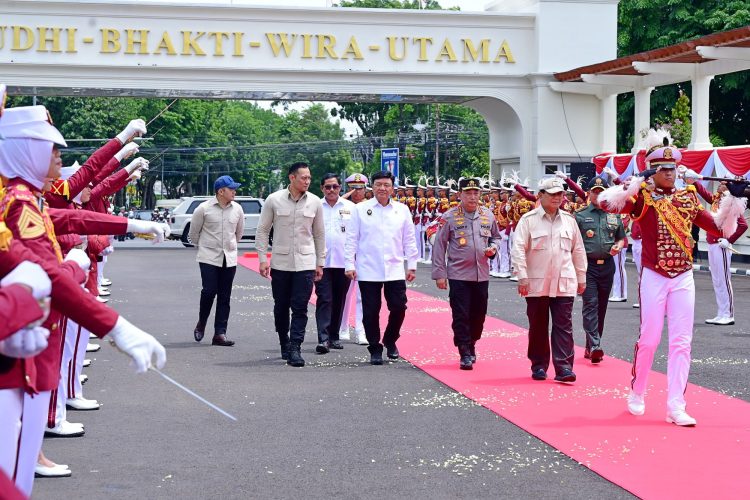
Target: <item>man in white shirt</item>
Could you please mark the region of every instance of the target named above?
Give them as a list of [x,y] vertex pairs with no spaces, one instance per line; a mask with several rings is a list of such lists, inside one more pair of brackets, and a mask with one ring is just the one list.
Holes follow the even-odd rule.
[[[263,206],[256,232],[256,247],[259,257],[259,271],[262,276],[272,278],[272,293],[274,300],[274,321],[280,344],[282,357],[292,367],[303,367],[305,363],[300,351],[304,339],[307,322],[307,307],[313,288],[313,282],[321,279],[325,262],[325,231],[321,199],[308,191],[311,181],[310,167],[304,162],[296,162],[288,169],[289,186],[268,196]],[[270,232],[273,227],[274,233],[272,257],[270,265],[267,256]]]
[[207,320],[213,305],[214,298],[218,296],[214,323],[214,336],[211,345],[232,346],[234,342],[226,338],[226,334],[230,307],[231,292],[237,264],[237,245],[243,235],[244,227],[244,214],[240,205],[234,201],[236,190],[241,185],[228,176],[221,176],[214,183],[216,197],[199,204],[192,216],[190,230],[190,238],[198,248],[197,260],[200,267],[202,286],[198,322],[194,330],[194,339],[199,342],[202,340]]
[[322,204],[325,227],[326,255],[322,279],[314,284],[317,297],[316,304],[316,320],[318,332],[318,344],[315,351],[320,354],[325,354],[331,349],[343,349],[339,336],[339,330],[342,320],[342,316],[348,290],[351,282],[345,275],[345,259],[344,255],[347,227],[351,219],[355,204],[340,196],[341,183],[337,174],[329,173],[324,175],[321,181],[321,189],[324,195],[324,200]]
[[[399,355],[396,344],[405,315],[407,299],[406,294],[406,281],[412,282],[416,278],[417,250],[411,214],[407,206],[391,199],[395,180],[393,174],[387,171],[381,171],[373,175],[371,179],[375,197],[355,206],[351,222],[348,228],[345,251],[346,277],[358,280],[363,302],[363,322],[371,356],[370,364],[383,365],[382,351],[384,345],[389,359],[398,359]],[[381,342],[379,319],[381,304],[381,290],[384,294],[389,312],[388,322]],[[408,271],[404,270],[405,259]]]

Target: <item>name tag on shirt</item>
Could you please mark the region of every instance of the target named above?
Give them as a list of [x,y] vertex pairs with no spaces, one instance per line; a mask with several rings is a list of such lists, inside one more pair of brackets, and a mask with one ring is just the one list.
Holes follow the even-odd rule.
[[351,211],[341,209],[343,210],[339,210],[340,218],[343,220],[347,220],[351,219]]

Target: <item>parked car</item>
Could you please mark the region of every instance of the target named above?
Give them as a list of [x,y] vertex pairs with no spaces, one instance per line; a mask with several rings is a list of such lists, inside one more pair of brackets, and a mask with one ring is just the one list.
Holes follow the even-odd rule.
[[[170,239],[180,239],[185,247],[193,246],[189,238],[190,224],[192,218],[192,214],[199,205],[212,197],[206,196],[195,196],[193,197],[183,197],[181,202],[172,212],[168,222],[171,232]],[[263,199],[243,196],[236,196],[234,201],[240,204],[244,213],[244,230],[242,239],[254,241],[261,210],[263,203]]]

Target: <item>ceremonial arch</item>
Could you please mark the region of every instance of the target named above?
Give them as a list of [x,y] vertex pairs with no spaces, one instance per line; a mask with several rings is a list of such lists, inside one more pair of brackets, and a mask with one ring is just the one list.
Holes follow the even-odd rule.
[[489,128],[492,177],[508,170],[519,170],[522,176],[537,180],[547,170],[572,162],[586,161],[600,152],[614,150],[615,130],[605,124],[615,114],[614,101],[603,96],[560,93],[552,89],[553,73],[613,58],[616,54],[617,0],[497,0],[484,12],[325,8],[313,9],[224,5],[83,1],[12,0],[4,2],[0,26],[0,79],[13,94],[220,98],[398,102],[446,102],[467,105],[482,114]]

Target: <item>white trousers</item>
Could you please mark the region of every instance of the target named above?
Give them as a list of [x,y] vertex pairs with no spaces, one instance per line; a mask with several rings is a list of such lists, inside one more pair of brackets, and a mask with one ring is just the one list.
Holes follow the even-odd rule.
[[97,268],[97,285],[101,287],[101,283],[104,278],[104,268],[107,262],[107,256],[103,256],[102,261],[98,263]]
[[24,393],[21,434],[20,435],[16,476],[16,485],[21,492],[30,497],[32,490],[35,472],[35,468],[41,448],[49,409],[50,391],[44,391],[32,397]]
[[364,333],[364,328],[362,322],[362,301],[360,291],[356,281],[352,280],[348,291],[346,297],[340,329],[340,335],[343,333],[348,333],[350,324],[350,319],[352,303],[355,303],[355,320],[354,325],[355,331],[355,335],[359,335],[360,333]]
[[501,241],[499,247],[499,258],[497,259],[498,263],[498,271],[501,273],[510,273],[511,265],[510,254],[512,237],[506,234],[504,229],[501,233]]
[[641,274],[642,262],[642,240],[638,239],[633,239],[631,244],[632,248],[633,257],[637,270],[639,278]]
[[82,397],[82,388],[79,376],[81,375],[88,342],[89,332],[71,320],[66,319],[65,340],[61,365],[61,375],[57,391],[51,395],[51,409],[54,404],[54,411],[50,413],[50,417],[47,424],[50,428],[59,426],[66,418],[66,402],[68,398]]
[[423,226],[421,234],[421,238],[423,242],[424,248],[423,252],[425,261],[431,261],[432,257],[432,246],[427,239],[426,234],[426,226]]
[[640,294],[640,335],[635,347],[632,386],[634,392],[642,395],[646,392],[649,373],[652,367],[654,356],[661,339],[665,315],[667,319],[669,344],[667,373],[668,385],[667,407],[669,411],[684,410],[686,405],[684,395],[688,380],[691,358],[691,344],[693,332],[695,296],[695,290],[692,270],[673,278],[667,278],[645,267],[642,271],[639,290]]
[[624,249],[613,257],[615,266],[615,271],[611,293],[611,298],[620,299],[627,299],[627,275],[625,265],[627,249]]
[[728,249],[722,248],[717,244],[708,244],[708,256],[709,264],[717,305],[717,318],[734,318],[733,301],[733,292],[731,280],[731,253]]
[[24,392],[20,389],[2,389],[0,392],[0,468],[9,478],[13,478],[16,466],[18,445],[21,428],[21,421],[23,408]]
[[424,258],[424,242],[422,232],[422,224],[414,224],[415,237],[417,246],[417,251],[418,259],[423,260]]

